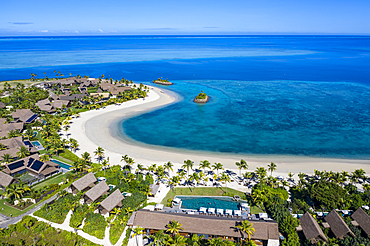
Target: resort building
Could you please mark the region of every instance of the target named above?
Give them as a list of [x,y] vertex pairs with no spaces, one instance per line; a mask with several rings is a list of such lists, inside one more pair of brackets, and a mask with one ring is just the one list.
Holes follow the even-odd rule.
[[86,204],[90,204],[93,202],[98,200],[101,196],[109,194],[109,190],[110,190],[109,186],[107,185],[105,181],[101,181],[103,182],[100,182],[92,188],[85,193],[83,197],[84,201]]
[[317,243],[319,241],[323,241],[327,242],[328,241],[326,237],[316,220],[312,217],[310,213],[306,212],[299,220],[300,220],[300,225],[301,226],[297,227],[297,231],[302,231],[303,229],[304,236],[313,243]]
[[101,202],[98,209],[99,209],[100,213],[104,215],[105,214],[109,213],[116,207],[122,207],[122,200],[124,200],[124,196],[122,194],[119,189],[117,189],[105,199]]
[[[180,213],[174,213],[140,210],[136,212],[134,212],[128,223],[129,226],[139,226],[146,229],[146,234],[151,235],[160,230],[168,230],[167,225],[172,221],[178,221],[182,226],[183,230],[181,230],[179,234],[186,237],[190,237],[193,234],[200,234],[204,235],[206,239],[217,237],[229,240],[237,241],[248,236],[235,227],[241,223],[241,219],[222,217],[184,214]],[[262,245],[271,246],[279,245],[279,236],[278,225],[274,220],[269,221],[257,220],[255,221],[250,221],[253,225],[255,231],[251,237],[251,239]]]
[[2,160],[4,155],[8,154],[12,157],[10,158],[17,158],[17,153],[20,151],[21,147],[25,147],[31,153],[29,154],[34,154],[38,152],[36,148],[35,148],[28,140],[26,145],[25,142],[22,141],[22,137],[21,136],[13,138],[0,140],[0,144],[4,146],[5,146],[6,149],[2,150],[0,150],[0,160]]
[[46,112],[51,113],[55,112],[57,109],[61,109],[63,106],[64,104],[67,108],[68,107],[70,102],[67,100],[55,100],[52,102],[51,103],[49,99],[43,99],[45,100],[41,100],[36,103],[36,107],[37,105],[40,109],[41,110]]
[[34,121],[37,117],[37,114],[33,113],[30,109],[18,109],[14,112],[12,112],[12,117],[14,120],[14,122],[30,123]]
[[126,87],[118,86],[114,84],[104,82],[100,84],[100,87],[102,91],[107,91],[114,96],[116,96],[120,94],[120,93],[124,93],[126,91],[130,91],[131,89],[131,87]]
[[0,171],[0,188],[4,189],[13,183],[17,182],[16,181],[13,177],[7,174]]
[[40,161],[39,158],[39,154],[35,154],[19,160],[17,160],[8,164],[5,164],[3,171],[8,174],[13,176],[17,174],[21,174],[27,172],[35,176],[38,176],[38,178],[44,178],[53,174],[59,172],[59,165],[50,161],[44,162]]
[[364,232],[367,236],[370,236],[370,217],[360,206],[351,216],[351,218],[355,221],[351,221],[354,226],[359,226]]
[[4,118],[0,118],[0,138],[7,138],[10,131],[16,131],[21,132],[23,129],[24,125],[22,122],[16,123],[6,123],[6,119]]
[[342,239],[347,236],[350,235],[354,237],[355,237],[354,233],[351,231],[345,222],[339,214],[333,209],[325,218],[325,221],[328,223],[323,223],[324,228],[330,228],[331,230],[334,234],[336,238]]
[[95,182],[97,182],[97,180],[94,174],[92,173],[88,173],[88,174],[79,179],[71,184],[70,188],[72,193],[75,194],[79,193],[77,192],[85,191],[88,189],[89,189],[95,185]]

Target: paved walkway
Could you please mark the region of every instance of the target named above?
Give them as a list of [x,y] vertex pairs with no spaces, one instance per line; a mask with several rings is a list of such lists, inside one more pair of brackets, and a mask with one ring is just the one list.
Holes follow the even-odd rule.
[[42,202],[33,208],[29,210],[23,214],[16,217],[10,218],[10,219],[5,221],[1,223],[0,224],[0,228],[6,228],[11,224],[15,224],[21,220],[24,216],[33,214],[36,211],[40,209],[43,205],[52,201],[56,199],[57,198],[57,194]]

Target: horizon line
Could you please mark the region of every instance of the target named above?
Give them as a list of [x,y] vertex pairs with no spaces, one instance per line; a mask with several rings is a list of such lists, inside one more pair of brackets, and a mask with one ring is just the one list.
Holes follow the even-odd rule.
[[0,38],[28,37],[108,37],[113,36],[118,37],[127,36],[125,37],[134,36],[170,36],[174,37],[179,36],[190,37],[188,36],[201,37],[213,37],[217,36],[219,37],[226,36],[230,37],[245,36],[370,36],[370,34],[351,34],[339,33],[335,34],[331,33],[323,34],[325,33],[255,33],[251,34],[76,34],[72,34],[60,35],[62,34],[48,35],[1,35],[0,33]]

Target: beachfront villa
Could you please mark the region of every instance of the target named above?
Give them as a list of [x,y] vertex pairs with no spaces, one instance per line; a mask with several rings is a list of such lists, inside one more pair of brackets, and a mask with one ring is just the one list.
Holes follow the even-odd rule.
[[[140,210],[133,213],[128,225],[134,227],[139,226],[146,229],[145,230],[146,235],[151,235],[160,230],[167,230],[167,226],[170,221],[178,221],[182,226],[183,230],[181,230],[179,234],[186,237],[190,237],[193,234],[200,234],[205,236],[205,239],[209,239],[217,237],[233,241],[238,241],[248,236],[236,229],[236,226],[241,223],[241,219],[235,218],[210,216],[204,215],[192,215],[180,213],[172,213]],[[274,246],[279,245],[279,237],[278,224],[272,220],[267,221],[261,220],[250,221],[255,229],[251,239],[255,241],[257,245]]]
[[40,178],[45,178],[59,172],[59,165],[53,162],[49,161],[44,162],[40,161],[38,153],[6,164],[4,166],[3,172],[4,172],[9,175],[13,176],[17,174],[21,174],[27,172],[31,174]]
[[82,192],[87,190],[94,186],[97,181],[97,180],[94,174],[92,173],[88,173],[88,174],[77,180],[73,182],[69,188],[69,191],[74,194],[77,194],[78,192]]

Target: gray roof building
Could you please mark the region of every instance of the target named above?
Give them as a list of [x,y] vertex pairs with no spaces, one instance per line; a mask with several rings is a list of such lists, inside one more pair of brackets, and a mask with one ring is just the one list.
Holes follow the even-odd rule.
[[95,201],[101,197],[103,195],[108,194],[109,189],[110,189],[108,185],[107,185],[105,181],[101,181],[96,185],[85,193],[84,196],[85,203],[89,204]]
[[93,187],[95,183],[97,180],[94,174],[92,173],[88,173],[88,174],[77,180],[71,184],[71,188],[73,193],[75,194],[80,191],[84,191],[85,189]]
[[364,232],[369,236],[370,236],[370,216],[360,207],[351,215],[352,219],[354,219]]
[[[168,225],[172,220],[177,221],[182,224],[183,230],[180,232],[190,234],[201,234],[216,237],[243,238],[243,234],[235,227],[241,223],[240,219],[222,217],[218,217],[202,215],[194,215],[180,214],[161,212],[140,210],[136,212],[134,219],[133,226],[139,226],[153,231],[166,230]],[[270,240],[279,240],[278,224],[274,221],[250,221],[255,229],[255,231],[251,237],[254,240],[261,240],[265,241]]]
[[116,207],[122,207],[122,200],[124,200],[124,196],[122,194],[119,189],[117,189],[105,199],[100,203],[99,207],[100,213],[105,214],[110,212]]
[[311,242],[311,243],[315,243],[318,241],[323,240],[327,242],[327,239],[316,220],[307,212],[299,219],[304,234],[307,239],[312,241]]

